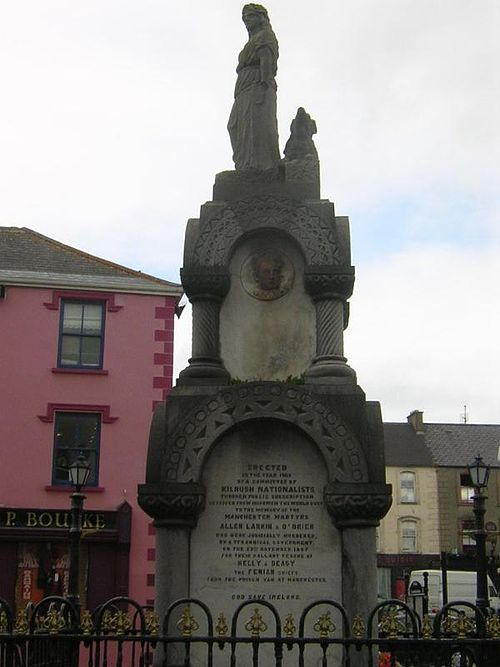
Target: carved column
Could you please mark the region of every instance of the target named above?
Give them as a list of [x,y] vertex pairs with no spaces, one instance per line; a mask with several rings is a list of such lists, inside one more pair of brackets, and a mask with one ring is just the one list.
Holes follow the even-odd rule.
[[[170,605],[177,600],[190,595],[190,550],[191,530],[196,524],[205,503],[205,489],[201,484],[191,483],[140,484],[138,498],[141,508],[154,519],[154,525],[156,529],[155,590],[156,595],[155,610],[159,616],[163,620]],[[168,648],[168,665],[179,665],[183,664],[183,650],[175,646]],[[164,649],[160,646],[154,654],[154,667],[163,667],[165,663]]]
[[352,620],[358,613],[365,619],[377,601],[377,581],[373,574],[376,570],[376,528],[389,509],[392,501],[391,486],[383,483],[359,483],[357,484],[330,484],[325,488],[324,497],[328,511],[336,527],[341,531],[342,549],[342,569],[343,575],[342,592],[343,604]]
[[304,278],[305,288],[315,302],[316,310],[316,354],[309,369],[306,373],[309,379],[320,378],[344,378],[351,382],[356,380],[355,372],[347,365],[343,350],[343,332],[346,326],[347,298],[351,295],[354,282],[354,269],[350,267],[341,271],[328,267],[310,267],[305,271]]
[[229,374],[225,368],[220,357],[219,319],[221,303],[229,289],[230,283],[229,273],[225,269],[209,268],[181,270],[181,278],[184,289],[192,304],[192,356],[189,360],[189,366],[180,373],[179,379],[181,383],[195,378],[216,379],[219,383],[229,380]]

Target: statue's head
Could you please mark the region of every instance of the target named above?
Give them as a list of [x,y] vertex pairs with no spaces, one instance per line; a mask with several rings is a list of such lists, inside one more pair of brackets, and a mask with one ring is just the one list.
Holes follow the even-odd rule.
[[244,5],[242,12],[243,21],[249,32],[267,25],[270,25],[269,17],[266,8],[259,4],[252,3]]

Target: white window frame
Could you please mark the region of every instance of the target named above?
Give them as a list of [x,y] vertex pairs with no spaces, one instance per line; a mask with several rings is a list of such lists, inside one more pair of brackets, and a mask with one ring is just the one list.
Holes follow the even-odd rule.
[[470,480],[470,485],[462,483],[467,477],[471,477],[466,473],[461,473],[459,477],[459,500],[460,504],[465,505],[473,505],[473,497],[475,494],[475,490],[472,484],[472,480]]
[[[405,470],[399,472],[399,495],[401,504],[417,504],[417,476],[415,472],[409,470]],[[412,499],[408,499],[404,496],[407,492],[407,490],[404,491],[403,481],[405,475],[408,479],[412,478],[413,482],[412,488],[413,492],[413,496]]]
[[[404,517],[398,520],[398,529],[400,549],[400,553],[419,553],[419,531],[418,520],[412,517]],[[412,535],[405,535],[405,526],[407,527],[411,525],[413,529]],[[409,538],[413,540],[412,548],[409,548],[405,543]]]

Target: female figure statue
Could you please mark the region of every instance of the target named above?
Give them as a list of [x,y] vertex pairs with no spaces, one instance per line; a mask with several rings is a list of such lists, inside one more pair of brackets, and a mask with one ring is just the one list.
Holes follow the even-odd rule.
[[248,4],[243,7],[242,17],[250,38],[239,55],[237,70],[238,75],[235,90],[235,98],[228,123],[228,127],[233,151],[233,158],[236,170],[247,169],[265,170],[276,166],[280,160],[276,114],[276,87],[275,77],[277,69],[278,43],[269,21],[267,11],[263,6],[256,4]]

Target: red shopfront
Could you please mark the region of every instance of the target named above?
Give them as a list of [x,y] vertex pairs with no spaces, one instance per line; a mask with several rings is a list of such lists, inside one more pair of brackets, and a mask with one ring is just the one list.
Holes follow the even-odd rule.
[[379,580],[379,590],[380,588],[380,580],[384,579],[386,583],[385,590],[379,591],[384,599],[391,597],[405,601],[406,591],[405,576],[406,578],[413,569],[435,569],[440,567],[440,558],[439,554],[377,554],[377,561]]
[[[66,595],[69,576],[69,531],[71,518],[69,510],[30,508],[0,508],[0,596],[17,610],[24,608],[29,602],[36,603],[44,597],[50,595]],[[82,530],[80,580],[80,595],[83,606],[93,609],[106,600],[117,595],[127,595],[129,566],[131,515],[131,506],[124,501],[115,511],[85,510],[83,514]]]

